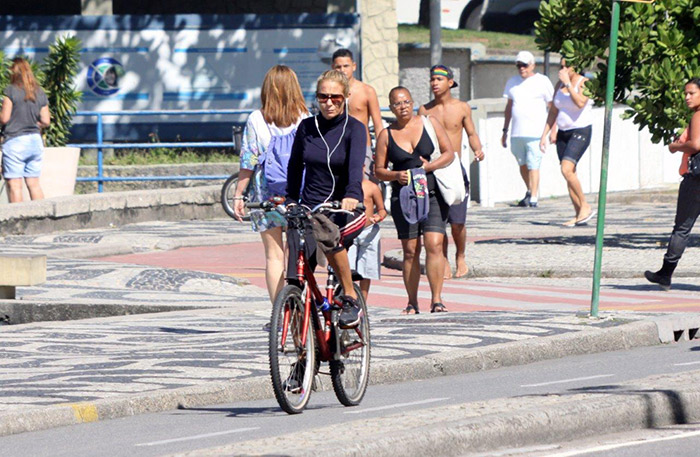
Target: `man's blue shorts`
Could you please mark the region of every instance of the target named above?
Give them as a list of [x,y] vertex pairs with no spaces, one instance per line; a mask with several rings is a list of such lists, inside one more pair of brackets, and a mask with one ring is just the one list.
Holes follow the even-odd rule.
[[539,148],[540,138],[528,137],[511,137],[511,151],[516,158],[519,166],[527,165],[528,170],[539,170],[543,154]]

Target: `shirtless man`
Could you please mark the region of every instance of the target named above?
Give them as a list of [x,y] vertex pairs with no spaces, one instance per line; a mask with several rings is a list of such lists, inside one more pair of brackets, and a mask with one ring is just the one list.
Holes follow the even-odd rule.
[[354,73],[356,69],[356,63],[350,50],[346,49],[337,49],[332,56],[332,69],[340,71],[344,73],[350,82],[350,95],[348,101],[348,111],[350,115],[359,120],[364,124],[367,130],[367,154],[365,162],[365,176],[377,184],[378,182],[374,176],[374,155],[371,148],[371,140],[369,132],[369,120],[371,118],[375,131],[375,138],[379,136],[383,126],[379,104],[376,92],[372,87],[354,78]]
[[[484,153],[471,116],[471,109],[468,104],[452,97],[450,90],[457,87],[452,71],[444,65],[434,65],[430,71],[430,86],[435,99],[419,108],[419,115],[430,115],[435,117],[444,127],[452,145],[461,159],[462,140],[463,130],[467,132],[469,144],[477,161],[484,160]],[[469,184],[466,172],[463,167],[463,174],[468,197],[461,203],[450,207],[448,218],[456,248],[456,278],[467,276],[468,270],[465,259],[466,243],[466,217],[469,192]],[[446,259],[445,270],[445,279],[452,278],[452,271],[447,257],[448,237],[444,237],[443,250]]]

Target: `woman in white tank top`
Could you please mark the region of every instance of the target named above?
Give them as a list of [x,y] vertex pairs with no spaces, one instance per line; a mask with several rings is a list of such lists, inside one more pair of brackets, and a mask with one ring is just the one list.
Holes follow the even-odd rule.
[[545,152],[549,143],[556,143],[557,151],[561,166],[561,171],[566,181],[570,197],[576,214],[573,218],[561,225],[571,227],[587,224],[594,214],[591,206],[587,203],[579,180],[576,174],[576,165],[590,144],[592,128],[592,102],[583,92],[583,86],[588,79],[580,75],[562,59],[559,74],[559,81],[556,86],[553,101],[553,105],[549,112],[540,143],[540,149]]

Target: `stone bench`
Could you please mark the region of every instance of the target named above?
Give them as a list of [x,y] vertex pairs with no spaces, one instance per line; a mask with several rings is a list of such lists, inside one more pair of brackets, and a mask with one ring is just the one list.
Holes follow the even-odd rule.
[[16,286],[31,286],[41,284],[46,281],[46,256],[33,254],[5,254],[0,256],[0,299],[12,299],[16,298]]

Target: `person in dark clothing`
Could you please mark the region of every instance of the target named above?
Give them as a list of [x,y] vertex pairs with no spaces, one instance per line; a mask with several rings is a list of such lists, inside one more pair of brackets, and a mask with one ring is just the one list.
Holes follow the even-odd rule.
[[693,113],[689,126],[678,139],[668,146],[671,153],[684,152],[681,167],[679,171],[683,178],[679,188],[675,223],[661,269],[655,272],[645,271],[644,275],[648,281],[658,284],[663,290],[669,290],[671,285],[671,277],[687,245],[690,233],[700,213],[700,176],[694,176],[688,172],[688,160],[700,151],[700,78],[693,78],[685,86],[685,102]]
[[[408,304],[402,314],[419,314],[418,299],[418,288],[420,277],[420,268],[421,234],[426,248],[426,269],[431,291],[431,312],[443,312],[448,311],[442,303],[441,294],[444,278],[444,258],[442,249],[449,209],[437,186],[433,171],[449,165],[454,157],[454,152],[448,136],[440,122],[433,117],[428,118],[435,131],[438,144],[434,145],[424,126],[423,119],[413,114],[413,103],[410,92],[405,88],[400,86],[391,90],[389,96],[391,109],[397,120],[381,132],[377,140],[377,150],[375,166],[375,173],[378,179],[392,182],[391,212],[403,250],[403,279],[408,295]],[[400,187],[409,184],[408,170],[422,166],[426,173],[429,195],[429,207],[427,220],[414,224],[410,224],[404,219],[399,200]],[[441,152],[440,158],[429,163],[431,154],[437,147]],[[393,170],[387,169],[390,161],[393,165]]]
[[[344,212],[334,212],[327,215],[340,231],[339,245],[325,254],[338,278],[345,294],[342,298],[343,306],[339,322],[341,328],[349,328],[358,325],[361,317],[353,285],[347,250],[365,226],[366,219],[365,212],[356,208],[358,203],[363,201],[362,181],[367,139],[365,125],[347,114],[346,101],[349,94],[349,82],[342,72],[331,70],[323,73],[318,79],[316,96],[321,114],[301,121],[293,145],[288,167],[287,190],[288,204],[300,204],[310,207],[326,202],[341,201]],[[291,232],[289,238],[290,253],[297,252],[298,241]],[[293,279],[295,260],[293,254],[286,276]],[[315,256],[310,255],[309,260],[312,265]]]

